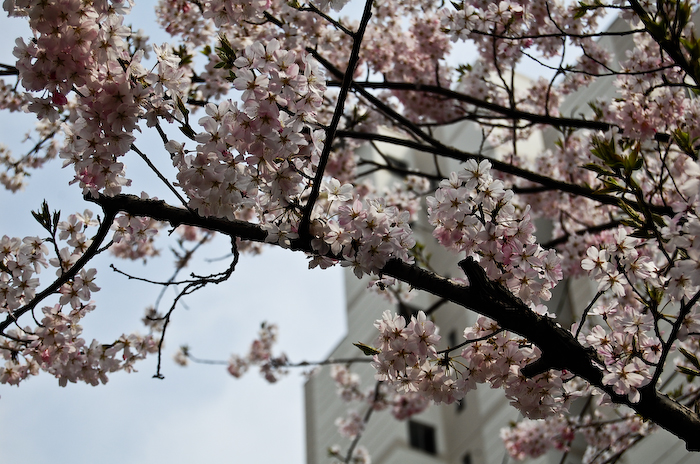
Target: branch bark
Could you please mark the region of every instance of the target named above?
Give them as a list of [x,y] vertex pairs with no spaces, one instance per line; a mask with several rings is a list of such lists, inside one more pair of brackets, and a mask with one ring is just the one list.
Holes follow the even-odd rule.
[[[410,140],[379,134],[348,131],[341,130],[337,132],[338,137],[343,137],[361,140],[369,140],[393,144],[406,147],[411,149],[461,161],[466,161],[472,159],[477,161],[488,160],[495,170],[538,184],[551,190],[587,198],[606,205],[619,206],[621,199],[617,196],[600,193],[591,188],[554,179],[550,177],[515,166],[484,155],[466,152],[440,144],[440,146],[428,145]],[[660,205],[653,204],[645,206],[655,213],[670,216],[674,214],[671,207]],[[631,200],[624,201],[635,209],[642,208],[638,202]]]
[[334,138],[342,115],[349,91],[353,83],[353,75],[359,61],[360,49],[366,28],[371,16],[372,0],[367,0],[365,6],[358,30],[352,34],[353,38],[353,46],[345,73],[333,116],[330,124],[326,130],[326,138],[316,173],[313,182],[311,191],[303,212],[303,216],[298,228],[298,232],[301,237],[309,238],[310,234],[309,228],[311,221],[311,216],[315,203],[318,198],[320,191],[321,183],[331,151]]
[[[521,120],[533,123],[556,127],[608,131],[613,124],[601,121],[582,119],[558,117],[527,112],[502,106],[446,88],[433,85],[418,84],[409,82],[356,82],[352,85],[356,88],[422,92],[441,96],[451,100],[463,102],[492,112],[504,119],[511,120]],[[477,116],[492,117],[495,114],[482,114]],[[332,81],[329,86],[335,85]]]
[[[579,343],[570,332],[551,319],[534,313],[521,301],[502,286],[489,280],[479,265],[471,260],[462,261],[460,265],[472,284],[468,286],[455,283],[430,271],[394,259],[387,263],[381,273],[397,278],[417,289],[423,290],[495,320],[503,328],[526,338],[542,351],[541,358],[524,369],[523,374],[533,376],[551,369],[570,371],[607,393],[615,403],[626,405],[646,419],[654,422],[685,441],[687,449],[691,451],[700,451],[700,417],[693,411],[659,392],[651,385],[640,389],[641,400],[637,403],[631,403],[626,396],[617,394],[602,382],[603,374],[595,352]],[[267,234],[259,225],[242,221],[202,217],[189,211],[169,205],[162,201],[141,199],[133,195],[102,196],[98,198],[87,198],[107,211],[123,211],[135,216],[145,216],[170,223],[174,227],[182,224],[193,225],[245,240],[264,242]],[[291,249],[311,253],[312,249],[309,241],[298,239],[292,242]]]

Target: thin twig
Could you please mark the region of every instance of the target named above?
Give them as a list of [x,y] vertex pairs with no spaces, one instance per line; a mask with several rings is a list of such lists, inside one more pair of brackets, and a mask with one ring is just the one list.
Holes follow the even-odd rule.
[[149,167],[158,177],[169,189],[187,209],[188,207],[189,209],[187,201],[177,192],[174,187],[165,177],[155,166],[146,155],[142,152],[132,143],[131,149],[137,153],[146,163]]

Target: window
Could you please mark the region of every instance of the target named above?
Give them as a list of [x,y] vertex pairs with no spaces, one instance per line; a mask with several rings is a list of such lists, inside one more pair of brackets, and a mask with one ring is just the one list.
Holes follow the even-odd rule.
[[408,421],[409,433],[409,443],[412,448],[421,450],[429,454],[433,455],[437,454],[435,434],[435,428],[429,425],[428,425],[413,421]]

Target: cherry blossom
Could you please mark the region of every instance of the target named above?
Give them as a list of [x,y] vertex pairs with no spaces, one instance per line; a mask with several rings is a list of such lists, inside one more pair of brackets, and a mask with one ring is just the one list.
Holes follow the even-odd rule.
[[[105,383],[113,371],[129,371],[147,355],[163,356],[165,331],[183,296],[234,277],[241,254],[261,252],[264,243],[308,254],[310,267],[343,266],[402,310],[375,315],[376,340],[360,345],[370,356],[378,385],[368,392],[345,362],[331,370],[340,397],[355,411],[337,421],[342,435],[360,441],[369,412],[387,409],[401,421],[436,403],[455,403],[481,383],[500,390],[527,419],[502,433],[507,450],[516,459],[539,456],[551,446],[566,451],[577,434],[587,440],[586,462],[604,462],[655,430],[654,422],[683,439],[690,450],[699,450],[697,427],[700,274],[700,169],[697,152],[700,72],[691,5],[678,2],[615,1],[609,5],[551,1],[367,1],[359,20],[344,17],[345,1],[158,1],[157,20],[173,40],[156,44],[124,22],[132,1],[14,0],[2,5],[9,15],[26,20],[32,35],[14,40],[14,63],[0,64],[0,109],[28,112],[37,120],[24,151],[0,147],[0,183],[13,193],[22,190],[32,172],[58,157],[71,172],[71,183],[97,210],[62,217],[44,204],[34,215],[40,231],[0,239],[1,355],[0,382],[17,385],[43,370],[64,385],[70,382]],[[174,277],[139,280],[179,289],[168,311],[147,305],[144,335],[134,332],[105,343],[83,336],[82,319],[98,309],[91,295],[100,291],[102,270],[91,266],[96,255],[108,250],[113,258],[149,261],[164,250],[174,251]],[[275,382],[296,364],[272,349],[277,340],[277,325],[265,323],[247,353],[222,362],[235,378],[257,365],[266,381]],[[207,247],[214,232],[232,238],[225,270],[179,278],[198,249]],[[471,322],[457,346],[445,346],[434,314],[448,301],[468,310]],[[557,294],[575,278],[587,279],[594,288],[588,301],[572,301],[569,320],[558,311]],[[170,195],[166,201],[132,193],[153,188],[129,178],[134,159],[146,165]],[[355,443],[346,454],[334,448],[331,455],[345,462],[369,462],[369,453]],[[567,413],[570,403],[580,396],[596,397],[595,405],[577,418]],[[408,311],[407,301],[423,290],[436,296],[435,306]],[[606,34],[601,27],[610,10],[620,15],[619,34]],[[163,148],[140,150],[145,133],[152,133]],[[605,41],[630,38],[627,50],[606,48]],[[175,356],[180,365],[197,359],[184,347]],[[591,101],[572,110],[570,101],[591,93]],[[675,371],[686,375],[671,392],[667,386]],[[523,77],[528,65],[538,67],[537,76]],[[159,170],[161,154],[172,171]],[[452,256],[449,264],[433,256]]]

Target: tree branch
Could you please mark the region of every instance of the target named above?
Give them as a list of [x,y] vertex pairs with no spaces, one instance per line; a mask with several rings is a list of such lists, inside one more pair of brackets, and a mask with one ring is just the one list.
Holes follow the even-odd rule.
[[[606,131],[613,126],[609,123],[591,120],[557,117],[527,112],[495,104],[481,99],[439,86],[404,82],[355,82],[352,87],[356,88],[411,91],[429,93],[446,97],[446,98],[467,103],[499,114],[505,119],[512,120],[524,120],[529,122],[563,128],[563,127]],[[338,83],[329,82],[329,87]]]
[[[622,199],[613,195],[601,194],[590,188],[557,180],[480,154],[466,152],[446,146],[435,147],[410,140],[380,134],[346,131],[341,130],[337,132],[338,137],[344,137],[365,140],[371,140],[399,145],[419,151],[436,154],[448,158],[464,161],[471,159],[478,161],[487,160],[491,163],[492,168],[503,173],[515,176],[544,186],[551,190],[555,190],[577,196],[585,197],[603,204],[617,206]],[[648,205],[650,210],[661,215],[674,215],[672,208],[660,205]],[[625,200],[627,204],[639,210],[639,203]]]
[[4,321],[0,322],[0,333],[2,333],[13,323],[20,317],[27,312],[32,310],[42,301],[49,296],[55,293],[66,283],[71,279],[92,259],[101,251],[100,247],[110,229],[118,210],[106,204],[103,208],[105,216],[96,234],[92,239],[92,242],[85,252],[75,263],[72,267],[65,272],[50,285],[45,289],[34,297],[30,302],[22,307],[10,312]]
[[[529,307],[499,284],[490,281],[477,263],[467,260],[460,263],[470,281],[470,286],[461,285],[427,270],[393,259],[384,266],[382,274],[396,278],[416,289],[423,290],[495,320],[501,327],[526,338],[541,350],[542,358],[523,369],[523,375],[533,375],[550,369],[567,370],[607,393],[615,403],[626,405],[646,419],[651,420],[685,441],[688,451],[700,451],[700,417],[688,408],[676,402],[649,385],[638,390],[641,397],[639,403],[631,403],[627,396],[615,394],[611,387],[603,384],[601,365],[593,349],[582,346],[569,331],[564,329],[552,319],[534,313]],[[136,216],[147,216],[154,219],[168,222],[173,226],[184,224],[197,226],[246,240],[264,242],[267,234],[260,225],[242,221],[202,217],[180,208],[176,208],[158,200],[143,200],[133,195],[121,195],[110,197],[88,198],[108,211],[123,211]],[[298,239],[291,242],[291,249],[312,253],[310,242]]]
[[305,206],[302,219],[299,225],[298,232],[299,236],[306,240],[310,240],[310,233],[309,228],[311,221],[311,215],[316,201],[319,195],[321,183],[330,154],[332,146],[341,117],[344,111],[344,106],[351,86],[353,82],[353,75],[359,61],[359,53],[366,27],[371,16],[372,0],[366,0],[365,7],[357,32],[353,33],[353,46],[332,119],[330,124],[326,129],[326,138],[310,193]]

